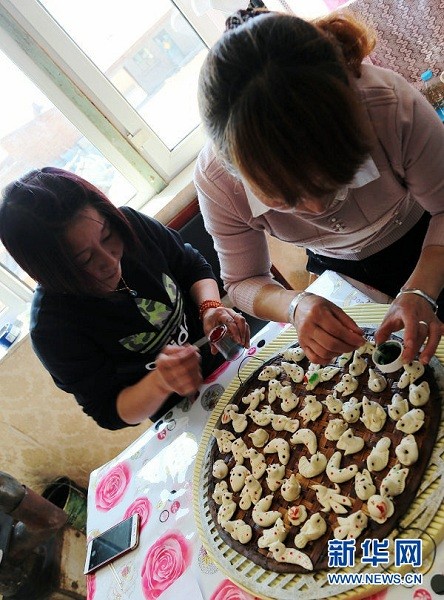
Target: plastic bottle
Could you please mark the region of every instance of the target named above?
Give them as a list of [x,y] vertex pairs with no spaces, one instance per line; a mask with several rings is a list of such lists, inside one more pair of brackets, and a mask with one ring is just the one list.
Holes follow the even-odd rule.
[[441,119],[444,123],[444,83],[442,80],[444,77],[434,76],[431,70],[428,70],[421,74],[421,79],[423,82],[423,94],[434,108]]
[[0,346],[5,348],[9,348],[17,338],[21,332],[21,328],[23,324],[18,318],[14,323],[6,323],[0,330]]

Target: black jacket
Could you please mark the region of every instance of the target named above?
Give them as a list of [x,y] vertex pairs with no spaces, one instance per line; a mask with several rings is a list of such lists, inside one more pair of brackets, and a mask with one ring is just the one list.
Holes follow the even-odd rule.
[[[193,343],[204,335],[197,313],[197,308],[189,296],[189,290],[196,281],[206,278],[214,278],[211,268],[202,256],[188,244],[184,244],[178,233],[128,207],[121,209],[129,220],[143,248],[136,257],[123,256],[121,263],[123,276],[127,285],[138,293],[135,298],[125,290],[113,293],[105,298],[49,293],[39,286],[34,295],[31,314],[31,337],[34,350],[60,389],[73,394],[85,412],[104,428],[116,429],[128,426],[117,416],[116,399],[122,389],[137,382],[153,368],[158,353],[168,343]],[[177,397],[169,405],[178,401]]]

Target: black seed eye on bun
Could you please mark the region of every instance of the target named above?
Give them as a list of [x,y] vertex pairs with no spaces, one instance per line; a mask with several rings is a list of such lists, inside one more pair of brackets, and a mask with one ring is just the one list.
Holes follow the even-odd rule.
[[[269,359],[255,370],[230,398],[223,397],[221,402],[235,406],[233,414],[246,416],[247,426],[242,432],[235,432],[232,419],[219,419],[207,448],[204,493],[207,499],[205,511],[217,541],[221,539],[239,554],[267,571],[282,573],[305,573],[328,568],[328,540],[355,538],[358,557],[361,541],[367,538],[384,539],[408,512],[426,471],[441,421],[440,395],[433,369],[428,365],[420,376],[415,361],[391,373],[380,371],[373,361],[374,329],[364,328],[368,342],[354,353],[339,357],[326,366],[311,365],[297,344]],[[241,490],[235,492],[230,485],[230,472],[240,463],[249,473]],[[418,409],[411,402],[423,402],[422,387],[409,399],[411,378],[416,387],[427,381],[431,396]],[[225,521],[220,484],[225,482],[229,496],[224,502],[234,502],[234,513]],[[229,472],[221,481],[212,476],[212,467],[217,460],[224,460]],[[253,410],[243,398],[261,398]],[[222,416],[224,406],[219,404],[215,410]],[[221,450],[218,444],[221,438],[226,442]]]

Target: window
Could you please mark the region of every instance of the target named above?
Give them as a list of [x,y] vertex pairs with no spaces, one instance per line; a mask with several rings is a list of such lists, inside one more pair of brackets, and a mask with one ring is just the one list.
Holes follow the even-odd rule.
[[[48,165],[58,166],[78,173],[102,189],[116,205],[128,204],[137,208],[159,191],[195,157],[202,144],[195,93],[198,73],[208,46],[218,37],[223,26],[223,17],[214,13],[201,17],[192,11],[191,0],[184,2],[126,0],[105,4],[100,0],[78,0],[71,4],[53,0],[0,0],[0,73],[3,89],[13,91],[3,96],[0,118],[0,188],[32,169]],[[35,284],[18,266],[0,244],[0,324],[15,317],[31,298]]]
[[[160,0],[145,2],[138,0],[120,0],[104,5],[101,0],[77,0],[73,3],[56,0],[0,0],[0,10],[5,11],[10,24],[7,32],[19,46],[28,46],[29,36],[35,41],[33,62],[46,72],[53,82],[63,78],[65,84],[72,87],[72,102],[79,104],[75,94],[81,93],[90,104],[88,118],[94,125],[97,118],[105,119],[114,135],[113,144],[118,137],[122,152],[132,165],[134,156],[138,157],[136,169],[153,188],[144,191],[150,195],[159,190],[195,158],[204,140],[199,121],[196,95],[197,77],[208,48],[220,35],[224,21],[223,14],[210,11],[198,16],[193,9],[194,0]],[[91,130],[88,138],[98,147]],[[104,146],[101,151],[108,157]],[[66,114],[66,105],[61,109]]]
[[6,93],[2,100],[2,110],[0,114],[0,188],[3,189],[8,183],[33,169],[50,165],[70,170],[95,183],[116,204],[127,204],[135,194],[135,189],[70,122],[26,76],[0,50],[0,76],[4,89],[15,90],[9,97]]
[[[0,51],[0,76],[5,89],[14,90],[14,94],[3,98],[0,116],[0,188],[3,189],[7,184],[30,170],[48,165],[57,166],[74,172],[92,181],[117,204],[127,203],[135,196],[135,189],[69,121],[25,75]],[[27,276],[0,244],[0,324],[13,318],[24,309],[24,303],[29,300],[36,283]],[[20,279],[12,288],[14,277]]]
[[[31,294],[29,289],[25,286],[20,286],[16,280],[12,276],[9,280],[4,275],[0,280],[0,329],[7,323],[13,323],[18,316],[25,312],[31,299]],[[0,357],[4,354],[0,351]]]
[[[117,205],[128,204],[138,209],[160,191],[195,158],[205,139],[199,121],[196,92],[198,74],[208,48],[220,37],[227,13],[247,5],[249,0],[116,0],[106,3],[101,0],[0,0],[0,72],[3,92],[0,119],[0,187],[35,167],[54,165],[75,171],[99,186]],[[12,310],[15,297],[21,302],[29,300],[33,284],[0,246],[0,323],[8,310]],[[269,9],[290,10],[315,0],[270,0]]]
[[142,3],[138,0],[125,0],[125,11],[122,2],[109,3],[105,12],[102,3],[79,0],[74,3],[62,3],[56,0],[41,0],[42,4],[107,80],[135,110],[142,120],[141,127],[147,126],[166,146],[171,151],[200,125],[195,94],[199,69],[206,54],[206,46],[183,16],[169,0]]

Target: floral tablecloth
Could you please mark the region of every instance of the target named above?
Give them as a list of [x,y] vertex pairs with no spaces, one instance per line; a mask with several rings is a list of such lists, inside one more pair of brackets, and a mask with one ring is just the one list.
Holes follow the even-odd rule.
[[[208,416],[228,384],[237,374],[242,358],[232,363],[224,363],[204,384],[194,402],[186,400],[172,410],[114,459],[91,474],[88,497],[88,539],[102,532],[137,511],[141,518],[140,539],[138,548],[87,577],[88,600],[251,600],[255,598],[232,583],[220,572],[205,551],[200,541],[193,515],[193,471],[200,438]],[[440,545],[435,562],[420,588],[393,587],[370,596],[374,600],[428,600],[443,597],[431,591],[440,587],[444,593],[444,544]],[[263,346],[283,331],[284,324],[270,323],[253,338],[248,360]]]

